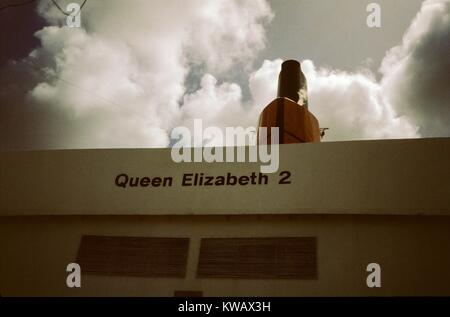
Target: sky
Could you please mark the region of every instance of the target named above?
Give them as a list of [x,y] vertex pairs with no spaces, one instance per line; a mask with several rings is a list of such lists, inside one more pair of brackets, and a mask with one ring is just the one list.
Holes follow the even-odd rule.
[[[356,0],[151,0],[110,1],[88,0],[81,12],[81,27],[69,28],[66,24],[66,16],[49,0],[37,0],[29,4],[0,10],[0,150],[66,149],[71,148],[142,148],[171,146],[170,132],[177,126],[193,127],[194,119],[202,119],[204,126],[231,127],[256,125],[259,114],[276,95],[277,78],[283,59],[298,59],[308,82],[309,108],[323,126],[330,129],[322,141],[337,141],[406,138],[450,137],[450,0],[380,0],[376,1]],[[381,8],[381,26],[373,29],[367,26],[367,5],[375,1]],[[0,6],[25,2],[18,0],[3,0]],[[62,9],[75,0],[58,0]],[[213,140],[214,145],[220,145],[221,140]]]
[[267,49],[263,54],[265,58],[270,59],[280,58],[285,59],[292,58],[313,60],[317,65],[332,67],[347,71],[354,71],[359,65],[363,65],[367,59],[371,59],[374,63],[373,71],[380,64],[388,49],[398,44],[412,20],[419,11],[423,0],[379,0],[375,2],[381,6],[382,28],[369,28],[366,23],[367,15],[366,11],[367,5],[375,1],[369,0],[342,0],[336,1],[318,0],[270,0],[270,4],[276,14],[271,24],[267,29],[268,44]]

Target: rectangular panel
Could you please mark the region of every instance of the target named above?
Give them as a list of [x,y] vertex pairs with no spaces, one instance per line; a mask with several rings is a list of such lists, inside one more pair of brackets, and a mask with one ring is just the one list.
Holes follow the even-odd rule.
[[257,279],[317,279],[316,237],[300,237],[298,238],[214,238],[202,239],[197,274],[201,278],[234,278]]
[[203,292],[201,291],[190,291],[176,290],[174,293],[174,297],[189,297],[187,298],[196,297],[203,297]]
[[189,238],[160,238],[138,237],[118,237],[96,236],[83,236],[81,242],[78,252],[77,262],[81,267],[83,274],[102,275],[130,276],[149,277],[177,277],[181,278],[185,277],[189,244]]

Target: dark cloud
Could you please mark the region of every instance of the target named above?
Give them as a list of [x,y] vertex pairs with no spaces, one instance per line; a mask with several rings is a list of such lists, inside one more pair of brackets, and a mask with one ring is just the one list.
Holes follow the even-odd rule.
[[[45,22],[35,11],[35,3],[30,3],[26,5],[18,7],[11,7],[0,11],[0,65],[4,65],[7,61],[12,59],[17,60],[26,57],[31,50],[39,45],[39,40],[34,35],[35,32],[39,30],[44,26]],[[1,1],[1,6],[21,2],[19,1],[9,0],[11,1]]]
[[421,10],[404,36],[402,45],[394,48],[389,52],[380,70],[384,73],[383,84],[387,95],[394,106],[398,114],[407,115],[419,128],[419,132],[422,137],[437,137],[450,136],[450,0],[429,0],[424,2]]

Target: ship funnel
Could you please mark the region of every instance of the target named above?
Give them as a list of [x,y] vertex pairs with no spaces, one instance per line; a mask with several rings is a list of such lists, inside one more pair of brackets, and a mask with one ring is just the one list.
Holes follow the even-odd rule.
[[281,71],[279,75],[278,84],[278,90],[277,97],[288,98],[301,105],[306,107],[308,106],[307,97],[307,86],[306,79],[301,69],[301,65],[298,61],[294,60],[290,60],[283,62]]
[[[302,143],[320,142],[321,138],[321,134],[318,120],[308,109],[307,84],[306,79],[301,69],[301,65],[298,61],[292,60],[287,60],[282,65],[278,80],[278,87],[277,98],[267,105],[261,113],[258,126],[261,128],[279,128],[279,137],[278,144]],[[265,137],[258,135],[258,144],[269,144],[273,142],[269,136]]]

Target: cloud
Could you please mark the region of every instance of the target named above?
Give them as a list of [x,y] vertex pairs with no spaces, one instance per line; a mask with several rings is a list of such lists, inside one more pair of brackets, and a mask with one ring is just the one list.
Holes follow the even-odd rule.
[[401,44],[388,51],[380,66],[381,80],[376,82],[374,74],[367,70],[350,73],[323,68],[317,69],[310,60],[302,63],[310,87],[310,103],[322,126],[331,128],[325,140],[334,140],[427,137],[435,137],[450,136],[450,0],[427,0],[422,5],[421,9],[405,33]]
[[414,124],[418,125],[420,134],[424,137],[450,136],[450,0],[428,0],[423,3],[420,11],[405,34],[402,43],[389,51],[381,66],[380,70],[383,75],[382,86],[388,100],[392,103],[399,114],[408,116]]
[[235,83],[219,83],[216,77],[210,74],[206,74],[202,77],[200,88],[196,91],[184,96],[180,113],[182,118],[181,124],[188,126],[197,118],[201,118],[205,124],[222,128],[236,126],[240,126],[244,127],[253,126],[257,124],[259,114],[269,102],[273,100],[276,95],[276,90],[278,74],[281,68],[282,60],[269,61],[267,59],[260,68],[249,75],[249,87],[252,99],[244,101],[241,87]]
[[274,98],[277,94],[277,88],[278,76],[281,69],[282,59],[278,59],[273,61],[265,60],[260,68],[249,76],[249,86],[254,105],[257,107],[256,111],[261,111],[265,105],[269,104]]
[[[302,61],[302,68],[308,81],[309,91],[310,109],[320,121],[321,126],[331,128],[324,140],[331,141],[366,139],[409,138],[418,137],[417,128],[407,117],[397,115],[393,107],[385,98],[382,86],[368,70],[351,73],[323,68],[317,68],[311,60]],[[182,109],[183,125],[193,130],[193,119],[202,118],[205,126],[217,126],[223,129],[227,126],[255,126],[260,112],[276,97],[278,76],[281,69],[282,59],[272,61],[266,60],[259,69],[249,75],[250,100],[244,103],[240,86],[230,83],[218,84],[217,79],[208,74],[203,77],[200,89],[193,93],[185,96]]]
[[[269,61],[267,59],[260,68],[249,75],[249,87],[251,95],[251,100],[244,100],[241,86],[235,83],[219,83],[217,78],[210,74],[206,74],[202,77],[199,89],[184,96],[180,113],[180,118],[179,125],[187,127],[194,132],[194,120],[201,117],[204,128],[209,127],[215,127],[219,128],[224,136],[226,127],[256,127],[259,115],[264,108],[276,95],[277,78],[281,67],[282,60]],[[224,138],[209,139],[206,144],[219,146],[224,145]]]
[[417,128],[405,117],[398,116],[393,107],[386,99],[381,85],[368,70],[351,73],[323,68],[317,69],[312,61],[307,60],[302,63],[302,68],[308,81],[310,109],[320,121],[321,127],[330,128],[324,140],[330,141],[366,139],[409,138],[418,137]]
[[[265,26],[274,16],[266,0],[243,1],[233,0],[218,0],[212,1],[190,0],[188,5],[183,0],[160,1],[135,0],[132,5],[122,0],[110,0],[107,5],[101,1],[89,1],[82,13],[82,28],[64,28],[65,18],[49,1],[40,1],[38,10],[52,26],[45,27],[36,34],[41,43],[25,60],[10,66],[9,72],[18,72],[25,79],[13,94],[7,87],[12,85],[6,76],[1,79],[6,82],[0,92],[2,102],[0,117],[2,132],[0,141],[2,148],[86,148],[109,147],[163,147],[169,145],[169,132],[171,128],[185,121],[185,116],[209,113],[195,110],[194,106],[204,109],[207,105],[201,105],[193,98],[199,98],[207,102],[220,101],[205,110],[215,111],[233,104],[237,107],[240,101],[240,88],[235,84],[221,84],[216,87],[216,79],[233,68],[249,69],[254,58],[265,45]],[[195,69],[199,69],[203,75],[201,90],[185,97],[187,76]],[[19,118],[28,127],[21,131],[17,125],[5,122]],[[36,76],[26,76],[27,72]],[[216,96],[211,89],[217,90]]]

